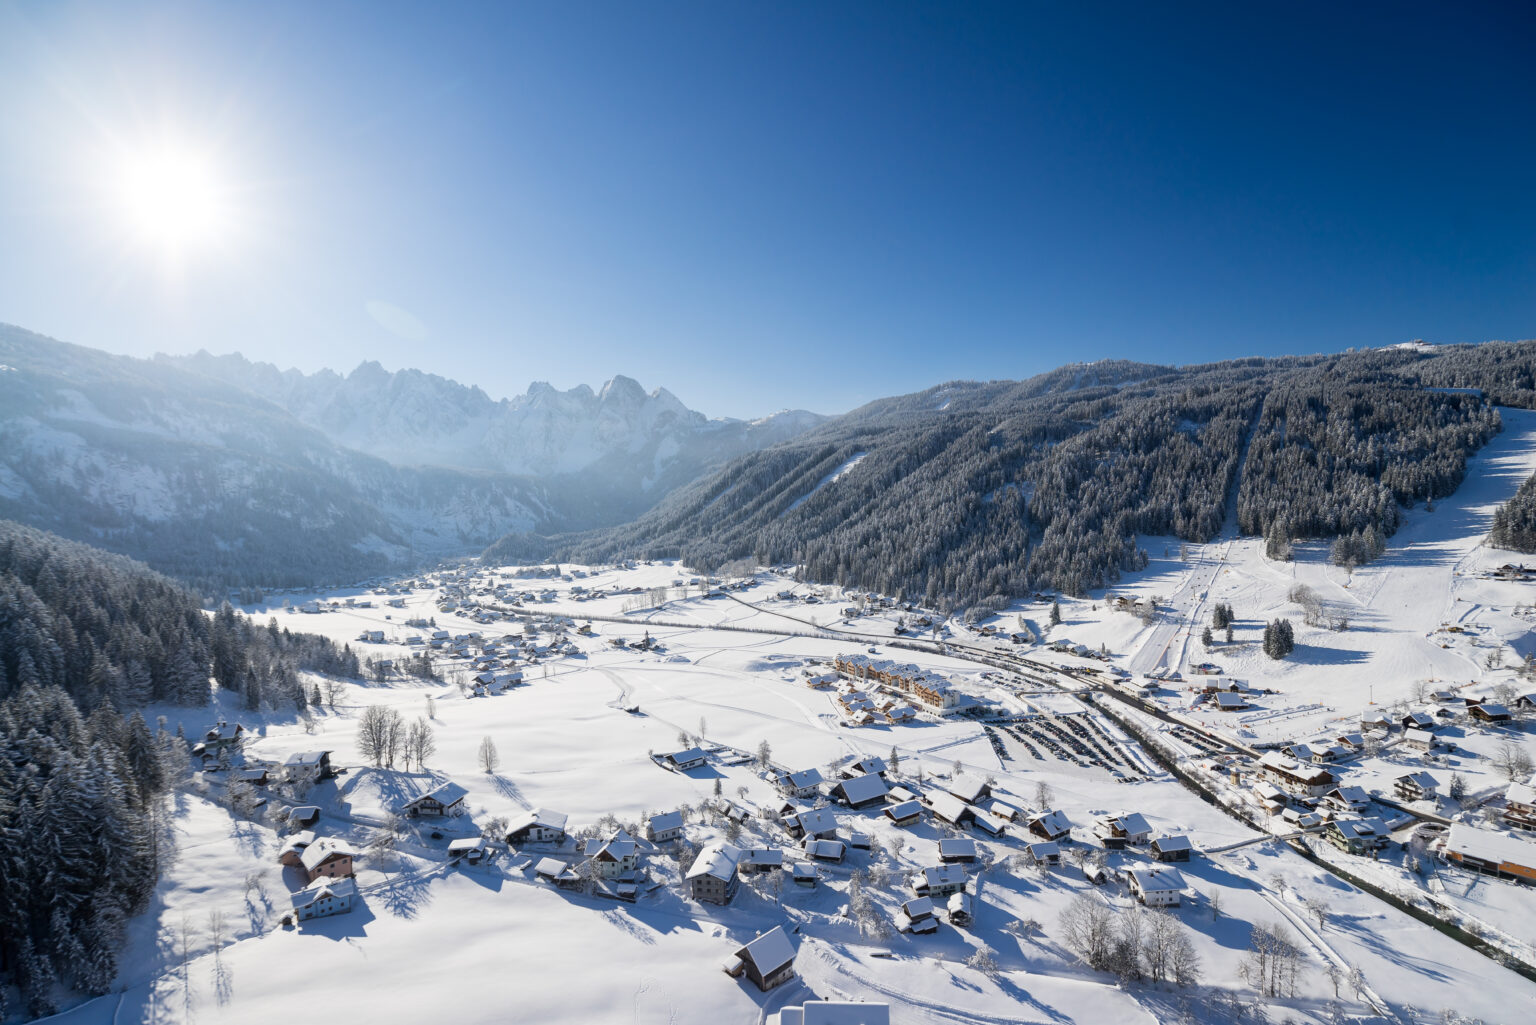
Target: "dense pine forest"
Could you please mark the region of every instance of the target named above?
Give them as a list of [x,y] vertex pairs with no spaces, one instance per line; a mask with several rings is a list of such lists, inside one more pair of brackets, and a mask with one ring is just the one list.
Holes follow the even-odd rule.
[[246,707],[302,707],[308,699],[298,673],[304,670],[356,676],[357,657],[324,638],[253,626],[227,606],[210,618],[186,588],[138,563],[14,523],[0,520],[0,1002],[9,983],[24,993],[29,1014],[49,1013],[56,984],[92,993],[104,992],[114,978],[125,921],[146,908],[167,843],[160,821],[162,798],[188,768],[188,744],[161,720],[152,728],[138,708],[150,704],[202,707],[209,702],[212,679],[241,695]]
[[1536,475],[1525,481],[1511,499],[1495,511],[1488,542],[1492,547],[1528,554],[1536,554]]
[[1462,483],[1467,460],[1502,428],[1496,405],[1536,408],[1536,342],[1439,347],[1409,346],[1325,356],[1241,360],[1178,368],[1123,362],[1066,367],[1024,382],[960,382],[869,404],[792,442],[742,458],[675,494],[630,526],[552,538],[512,535],[486,551],[493,562],[541,556],[596,561],[622,556],[679,557],[701,570],[741,558],[800,564],[811,579],[911,595],[958,608],[1045,588],[1079,595],[1145,565],[1147,535],[1208,542],[1227,524],[1246,534],[1271,537],[1279,553],[1293,540],[1347,537],[1345,558],[1366,562],[1397,528],[1403,507],[1448,496]]

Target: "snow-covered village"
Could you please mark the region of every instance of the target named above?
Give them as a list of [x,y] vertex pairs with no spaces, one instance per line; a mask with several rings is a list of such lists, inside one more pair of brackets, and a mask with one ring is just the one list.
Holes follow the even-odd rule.
[[0,1025],[267,1025],[290,1017],[463,1025],[1527,1025],[1536,1020],[1536,377],[1531,12],[1518,6],[812,3],[206,3],[0,0],[0,885]]

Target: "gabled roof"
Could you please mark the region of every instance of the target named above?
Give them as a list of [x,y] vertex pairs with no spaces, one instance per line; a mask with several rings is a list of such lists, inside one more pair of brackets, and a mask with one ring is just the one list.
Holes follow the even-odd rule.
[[810,839],[803,844],[804,851],[808,856],[833,860],[841,860],[845,853],[846,847],[841,841],[828,839]]
[[935,905],[929,897],[920,897],[908,901],[902,905],[903,912],[907,914],[909,918],[917,918],[929,916],[935,914]]
[[807,833],[817,833],[835,831],[836,826],[835,819],[828,809],[813,809],[799,813],[798,820],[801,828]]
[[776,848],[748,848],[741,851],[737,864],[745,864],[757,867],[780,867],[785,863],[784,850]]
[[1423,790],[1437,789],[1439,785],[1438,781],[1427,772],[1417,771],[1398,776],[1394,782],[1399,783],[1406,783],[1417,787]]
[[964,885],[966,877],[964,868],[959,865],[941,865],[927,867],[921,870],[923,881],[930,887],[952,885]]
[[483,836],[453,839],[448,846],[448,853],[453,854],[462,853],[485,848],[486,842]]
[[1370,799],[1369,794],[1361,787],[1357,785],[1335,787],[1325,798],[1336,795],[1345,802],[1353,805],[1368,803]]
[[649,827],[652,832],[660,832],[683,828],[683,819],[680,811],[675,810],[653,815],[648,822]]
[[939,840],[939,852],[941,857],[976,857],[977,853],[976,841],[969,838],[945,837]]
[[1531,783],[1511,782],[1505,793],[1506,802],[1528,805],[1536,804],[1536,789]]
[[317,835],[311,830],[303,830],[292,835],[281,853],[293,852],[298,853],[314,843]]
[[1184,835],[1171,835],[1157,838],[1152,841],[1152,847],[1159,852],[1170,852],[1184,850],[1193,851],[1192,842]]
[[446,782],[425,793],[405,803],[401,809],[408,809],[429,799],[434,800],[446,808],[465,799],[468,793],[465,788],[453,782]]
[[333,879],[324,876],[290,895],[294,911],[308,906],[327,896],[334,896],[339,898],[350,897],[356,894],[356,885],[354,880],[350,878]]
[[885,814],[889,817],[897,820],[920,815],[922,808],[921,803],[915,799],[888,806],[885,810]]
[[318,766],[331,752],[327,750],[325,751],[297,752],[287,757],[284,762],[285,767],[295,767],[300,768]]
[[853,763],[852,767],[866,773],[883,773],[888,771],[885,761],[880,756],[864,756]]
[[818,768],[813,768],[787,773],[780,777],[779,783],[797,790],[807,789],[819,784],[824,780]]
[[509,834],[532,826],[536,826],[563,831],[568,820],[566,813],[545,810],[538,808],[533,808],[521,814],[510,821],[507,828]]
[[1030,825],[1040,824],[1044,830],[1053,835],[1061,834],[1070,830],[1071,824],[1065,814],[1057,809],[1034,816],[1030,821]]
[[590,839],[586,842],[584,853],[590,857],[620,861],[637,856],[638,844],[624,829],[620,828],[606,840]]
[[1037,860],[1052,857],[1060,858],[1061,850],[1060,845],[1055,841],[1040,841],[1033,843],[1027,844],[1026,848]]
[[689,879],[705,876],[728,880],[733,877],[743,853],[741,849],[729,844],[721,843],[713,843],[701,849],[687,875]]
[[1152,828],[1143,815],[1137,811],[1127,814],[1114,817],[1110,821],[1114,823],[1125,833],[1129,835],[1150,834]]
[[1129,869],[1128,873],[1135,881],[1137,888],[1144,892],[1158,892],[1181,891],[1187,888],[1185,880],[1177,870],[1170,868],[1138,868]]
[[356,853],[346,842],[336,839],[327,838],[318,840],[306,847],[300,855],[301,861],[306,870],[312,871],[334,855],[353,857]]
[[958,822],[968,811],[968,806],[965,802],[946,792],[937,792],[930,795],[929,800],[930,807],[934,814],[950,822]]
[[793,963],[795,950],[788,936],[781,927],[775,926],[738,950],[736,956],[741,959],[751,961],[756,967],[760,976],[765,978]]
[[878,774],[869,773],[845,779],[836,785],[850,804],[860,804],[865,802],[884,799],[889,790],[885,782]]
[[968,804],[974,803],[981,799],[984,792],[991,786],[983,779],[972,774],[962,773],[952,779],[946,789],[948,793]]
[[675,764],[680,764],[691,761],[705,760],[706,756],[705,752],[696,746],[688,749],[668,754],[667,758]]

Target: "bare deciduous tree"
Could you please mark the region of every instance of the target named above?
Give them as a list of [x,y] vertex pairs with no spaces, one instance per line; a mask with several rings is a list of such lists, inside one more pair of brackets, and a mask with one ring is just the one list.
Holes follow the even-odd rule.
[[501,763],[495,743],[490,736],[484,736],[478,750],[478,764],[487,774],[494,773]]
[[370,705],[365,708],[359,721],[357,742],[360,754],[376,767],[382,767],[386,762],[393,763],[395,752],[390,749],[392,744],[398,746],[397,737],[401,721],[399,712],[385,705]]

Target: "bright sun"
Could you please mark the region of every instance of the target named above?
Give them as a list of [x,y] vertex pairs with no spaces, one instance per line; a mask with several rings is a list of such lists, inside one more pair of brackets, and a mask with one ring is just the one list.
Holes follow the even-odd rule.
[[227,209],[220,181],[211,163],[205,156],[187,149],[163,148],[131,154],[124,159],[117,178],[118,198],[129,227],[145,242],[170,253],[180,253],[212,242],[226,225]]

